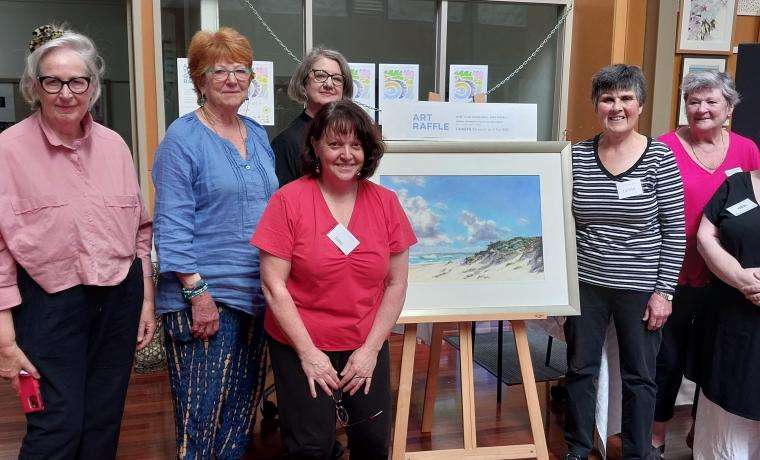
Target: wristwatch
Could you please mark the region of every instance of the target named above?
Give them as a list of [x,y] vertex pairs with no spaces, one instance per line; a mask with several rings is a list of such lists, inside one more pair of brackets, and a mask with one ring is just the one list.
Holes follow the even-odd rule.
[[674,297],[673,294],[667,293],[659,290],[655,290],[654,293],[664,298],[665,300],[673,302],[672,301]]

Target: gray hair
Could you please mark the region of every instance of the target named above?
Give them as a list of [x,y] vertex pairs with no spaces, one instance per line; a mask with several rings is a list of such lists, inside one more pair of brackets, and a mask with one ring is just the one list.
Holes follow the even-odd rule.
[[727,73],[714,70],[701,70],[688,73],[684,79],[681,89],[683,93],[684,102],[695,92],[706,89],[719,89],[730,107],[734,107],[740,103],[741,99],[733,81]]
[[633,91],[640,105],[644,105],[646,98],[646,85],[645,78],[641,69],[637,66],[622,64],[618,64],[601,68],[592,78],[592,85],[591,98],[595,106],[598,104],[600,96],[605,92],[616,91]]
[[344,83],[342,89],[343,99],[351,99],[353,95],[353,80],[349,65],[345,57],[338,51],[321,47],[316,47],[311,50],[303,59],[291,78],[288,88],[288,96],[293,100],[300,103],[305,103],[307,99],[305,85],[310,72],[315,62],[322,57],[330,59],[336,62],[339,66],[341,73],[344,77]]
[[88,75],[91,79],[90,85],[93,89],[89,107],[93,106],[100,96],[101,92],[101,78],[105,70],[104,62],[91,39],[79,33],[66,29],[62,35],[41,45],[27,56],[25,68],[20,80],[20,89],[25,100],[33,110],[40,109],[40,100],[37,92],[40,61],[55,49],[69,49],[77,53],[85,63]]

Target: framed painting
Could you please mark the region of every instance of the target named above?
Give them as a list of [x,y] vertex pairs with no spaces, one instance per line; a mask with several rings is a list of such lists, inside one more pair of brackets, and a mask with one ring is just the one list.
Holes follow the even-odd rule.
[[561,142],[534,142],[388,141],[388,149],[373,179],[396,193],[417,235],[418,243],[410,251],[410,264],[407,295],[400,322],[465,321],[469,319],[493,319],[512,314],[570,315],[579,313],[574,223],[570,209],[571,183],[570,144]]
[[[693,72],[712,70],[724,72],[726,68],[726,58],[718,57],[713,58],[699,57],[683,57],[682,71],[679,88],[682,85],[685,78],[688,73]],[[684,94],[682,90],[679,90],[679,106],[678,126],[683,126],[688,124],[685,108],[685,103],[683,99]]]
[[681,0],[678,41],[678,53],[725,54],[730,54],[736,0]]

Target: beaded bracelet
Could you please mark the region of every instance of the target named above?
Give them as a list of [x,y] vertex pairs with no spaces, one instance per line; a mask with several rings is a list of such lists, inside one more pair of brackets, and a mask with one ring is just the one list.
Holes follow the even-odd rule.
[[201,278],[193,287],[189,288],[184,287],[181,289],[183,297],[189,303],[191,299],[198,296],[202,294],[208,290],[208,286],[206,282]]

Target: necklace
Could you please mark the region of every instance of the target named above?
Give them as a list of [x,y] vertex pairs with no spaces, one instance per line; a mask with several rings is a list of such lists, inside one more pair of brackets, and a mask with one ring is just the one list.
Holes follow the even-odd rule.
[[[209,124],[212,130],[219,136],[226,139],[216,128],[216,124],[213,118],[209,115],[205,106],[201,106],[201,111],[203,114],[203,116]],[[236,117],[236,124],[238,133],[240,137],[241,142],[245,147],[246,143],[246,137],[243,133],[242,124],[239,118]]]
[[[711,172],[715,171],[723,162],[725,158],[726,153],[725,146],[723,138],[723,131],[721,130],[720,136],[721,156],[718,162],[714,165],[710,165],[703,161],[697,153],[695,146],[689,141],[686,141],[690,148],[694,158],[703,168]],[[693,140],[693,137],[689,129],[689,138]]]

